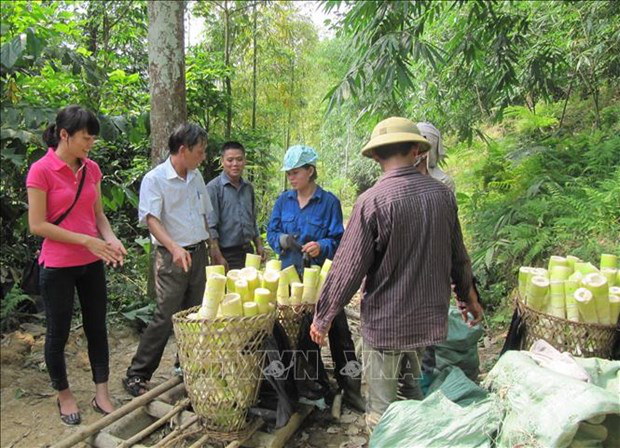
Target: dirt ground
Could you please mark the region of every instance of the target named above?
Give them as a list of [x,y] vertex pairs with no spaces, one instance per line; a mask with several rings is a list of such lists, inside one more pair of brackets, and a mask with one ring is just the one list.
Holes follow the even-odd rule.
[[[1,405],[0,431],[0,446],[6,448],[47,446],[69,436],[78,429],[63,426],[59,420],[54,391],[50,387],[43,356],[44,326],[24,323],[19,330],[2,336],[1,349],[0,401]],[[365,434],[363,416],[343,406],[343,414],[340,422],[334,422],[328,412],[314,411],[287,446],[296,448],[351,448],[363,446],[368,440]],[[86,341],[80,325],[76,321],[66,349],[66,356],[70,384],[79,404],[84,425],[92,423],[101,417],[90,406],[94,391],[87,354]],[[123,405],[131,399],[121,386],[121,380],[138,344],[139,336],[135,329],[122,324],[111,324],[109,330],[111,372],[110,377],[110,388],[117,405]],[[487,335],[480,344],[482,377],[494,363],[501,348],[504,335],[500,333],[493,335]],[[175,350],[175,339],[171,338],[159,368],[152,381],[155,385],[161,383],[172,375]],[[352,322],[353,334],[357,333],[357,324]]]

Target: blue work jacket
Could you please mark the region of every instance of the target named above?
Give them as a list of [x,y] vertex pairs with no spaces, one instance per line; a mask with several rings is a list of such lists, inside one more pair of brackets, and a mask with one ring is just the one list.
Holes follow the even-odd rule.
[[336,196],[318,186],[309,202],[304,208],[300,209],[296,190],[288,190],[282,193],[275,203],[267,230],[267,238],[270,245],[282,260],[282,269],[294,264],[299,271],[303,266],[302,255],[299,251],[291,250],[282,251],[279,240],[281,234],[290,234],[302,245],[312,241],[318,242],[321,248],[319,256],[311,260],[312,264],[322,265],[326,258],[333,259],[344,231],[342,211],[340,202]]

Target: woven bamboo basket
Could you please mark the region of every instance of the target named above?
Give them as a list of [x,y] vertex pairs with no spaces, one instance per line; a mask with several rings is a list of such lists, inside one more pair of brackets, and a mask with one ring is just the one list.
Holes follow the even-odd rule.
[[580,357],[597,357],[611,359],[615,339],[618,335],[618,331],[615,325],[606,325],[576,322],[546,314],[529,307],[520,300],[519,295],[515,293],[515,302],[524,323],[524,334],[521,344],[521,349],[529,349],[536,340],[543,339],[560,351],[567,352]]
[[312,313],[316,304],[282,305],[278,304],[277,309],[277,316],[278,320],[284,329],[290,342],[291,349],[294,350],[297,348],[302,319],[304,315]]
[[194,307],[175,314],[173,318],[174,330],[186,388],[195,413],[201,417],[204,428],[209,431],[222,434],[242,431],[248,426],[247,411],[256,401],[262,374],[264,354],[261,350],[265,337],[272,332],[276,316],[275,312],[249,317],[228,317],[196,320],[187,318],[188,314],[198,311],[199,307]]

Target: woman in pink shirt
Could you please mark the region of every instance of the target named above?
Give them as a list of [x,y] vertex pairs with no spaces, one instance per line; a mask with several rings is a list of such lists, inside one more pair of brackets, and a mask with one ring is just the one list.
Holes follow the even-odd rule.
[[[116,237],[103,211],[100,186],[102,175],[98,165],[87,157],[99,131],[99,122],[93,113],[78,106],[68,106],[57,114],[56,123],[47,128],[43,137],[49,148],[47,154],[31,166],[27,178],[29,227],[32,233],[44,238],[40,256],[40,287],[45,306],[47,325],[45,345],[45,358],[52,385],[58,392],[57,403],[62,422],[68,425],[78,425],[81,421],[77,404],[68,384],[64,353],[64,349],[69,335],[73,308],[74,293],[76,289],[80,301],[83,325],[88,344],[88,352],[96,392],[91,404],[96,411],[106,414],[114,409],[108,392],[109,356],[106,322],[107,297],[104,264],[122,264],[126,250]],[[73,205],[82,177],[83,182],[80,194],[72,209],[58,225],[53,223]]]

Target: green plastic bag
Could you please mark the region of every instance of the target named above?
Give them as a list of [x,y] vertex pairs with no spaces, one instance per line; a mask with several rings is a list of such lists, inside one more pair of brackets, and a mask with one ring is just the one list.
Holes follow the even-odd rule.
[[440,372],[428,390],[429,394],[439,390],[451,401],[463,407],[483,400],[487,398],[489,393],[467,378],[463,371],[457,367],[448,367]]
[[609,432],[608,440],[601,446],[614,446],[617,442],[617,434],[612,426],[618,421],[613,415],[620,415],[620,395],[618,391],[618,376],[620,372],[620,362],[597,359],[574,359],[585,368],[593,379],[591,384],[540,366],[524,352],[507,351],[489,373],[482,386],[495,393],[506,413],[497,442],[497,447],[511,447],[521,445],[531,447],[551,447],[562,448],[570,446],[577,432],[580,422],[606,414],[605,425]]
[[369,442],[370,448],[390,448],[403,447],[412,448],[449,447],[488,448],[492,447],[492,441],[501,421],[501,411],[495,400],[491,398],[479,402],[466,407],[462,407],[450,401],[442,392],[438,390],[430,395],[422,401],[409,400],[395,402],[390,405],[373,432]]
[[476,380],[479,373],[479,367],[480,363],[477,344],[483,334],[482,328],[478,325],[474,327],[470,328],[462,319],[460,311],[455,307],[451,307],[449,312],[448,321],[448,330],[447,339],[435,346],[435,358],[436,368],[435,373],[437,374],[445,368],[454,366],[459,367],[471,380]]

